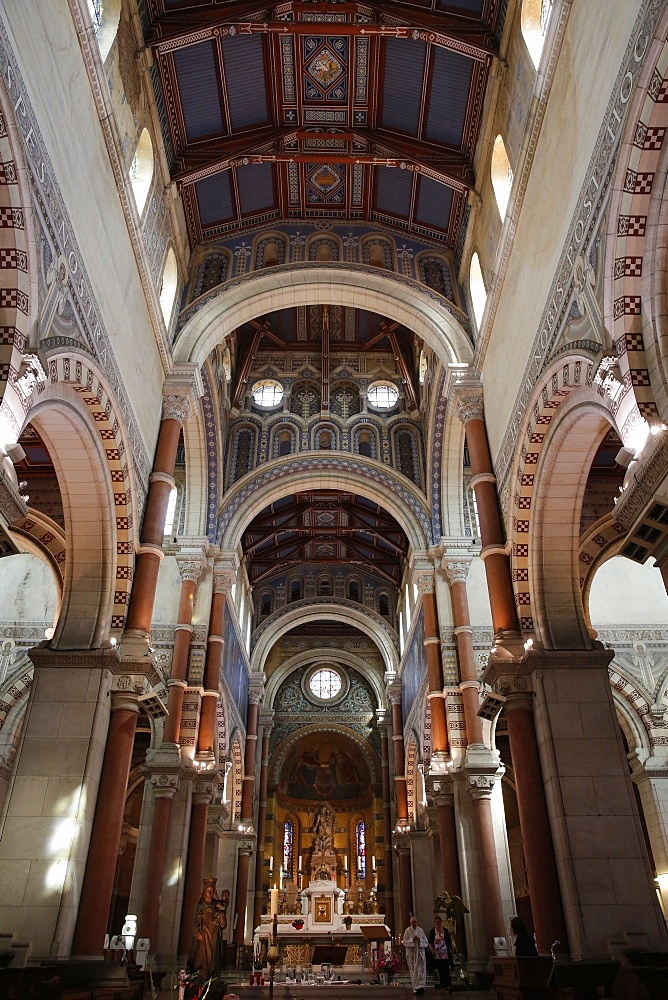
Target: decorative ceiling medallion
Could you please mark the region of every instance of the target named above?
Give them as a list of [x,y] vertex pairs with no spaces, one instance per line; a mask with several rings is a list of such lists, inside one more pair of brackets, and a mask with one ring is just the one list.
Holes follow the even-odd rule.
[[304,98],[309,101],[344,102],[347,98],[348,39],[335,37],[326,39],[321,36],[306,36],[304,43]]
[[341,183],[342,179],[341,175],[330,164],[324,164],[320,166],[310,175],[309,180],[318,191],[326,197]]
[[344,72],[344,68],[335,56],[328,48],[324,48],[312,62],[308,65],[307,70],[311,76],[315,79],[326,89]]

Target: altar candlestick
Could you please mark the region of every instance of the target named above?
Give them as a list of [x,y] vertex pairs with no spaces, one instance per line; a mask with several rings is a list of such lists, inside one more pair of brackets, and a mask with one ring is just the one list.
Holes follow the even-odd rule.
[[270,890],[270,909],[272,915],[276,915],[278,911],[278,903],[279,891],[275,884],[274,888]]

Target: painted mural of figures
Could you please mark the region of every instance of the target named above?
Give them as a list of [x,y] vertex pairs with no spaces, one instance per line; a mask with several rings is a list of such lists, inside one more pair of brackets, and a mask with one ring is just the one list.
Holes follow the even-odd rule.
[[216,892],[216,877],[204,878],[202,893],[196,908],[191,945],[187,966],[193,971],[198,971],[207,979],[218,974],[223,969],[223,932],[227,924],[227,911],[230,895],[229,890],[223,890],[220,899]]

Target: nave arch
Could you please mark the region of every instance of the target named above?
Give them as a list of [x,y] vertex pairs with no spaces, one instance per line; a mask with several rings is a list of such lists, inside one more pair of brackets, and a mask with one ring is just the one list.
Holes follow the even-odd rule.
[[187,362],[202,364],[212,351],[225,337],[244,324],[274,311],[301,306],[323,304],[341,305],[368,310],[405,326],[432,348],[443,363],[466,362],[472,358],[472,343],[465,329],[466,317],[445,300],[410,279],[358,265],[320,265],[316,267],[291,264],[274,267],[268,272],[248,275],[227,283],[220,292],[188,307],[182,316],[183,326],[176,339],[174,353],[176,364]]
[[348,650],[314,646],[308,650],[297,653],[287,658],[276,667],[268,678],[265,689],[264,702],[268,709],[273,708],[275,698],[280,687],[293,671],[306,664],[310,664],[318,660],[336,662],[352,668],[359,672],[371,686],[375,694],[379,707],[386,707],[387,697],[385,687],[375,670],[363,658]]

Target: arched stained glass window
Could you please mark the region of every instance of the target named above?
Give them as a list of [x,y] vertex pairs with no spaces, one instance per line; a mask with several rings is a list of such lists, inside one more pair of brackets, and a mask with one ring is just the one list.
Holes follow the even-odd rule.
[[292,879],[293,875],[294,843],[294,825],[290,820],[286,820],[284,825],[282,869],[284,878]]
[[366,852],[365,825],[362,819],[356,825],[355,831],[356,843],[356,858],[357,880],[362,882],[366,877]]

